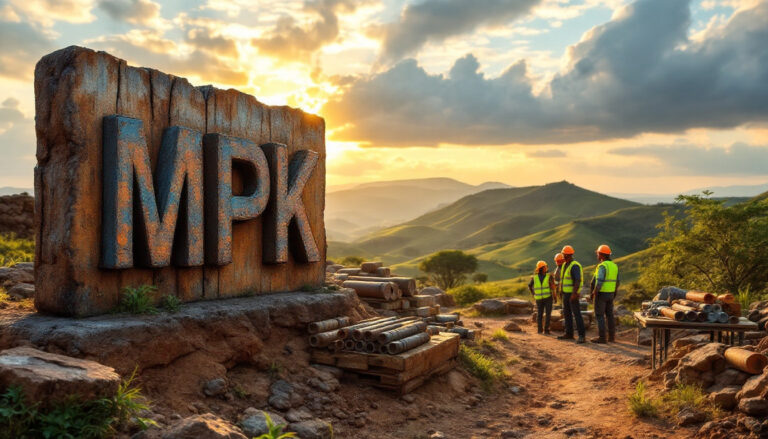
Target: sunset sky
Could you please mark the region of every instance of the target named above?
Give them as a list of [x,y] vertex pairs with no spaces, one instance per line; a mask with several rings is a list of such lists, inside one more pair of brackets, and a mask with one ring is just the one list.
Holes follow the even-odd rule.
[[31,187],[35,158],[33,74],[36,61],[46,53],[73,44],[106,51],[136,64],[187,77],[195,84],[238,88],[269,104],[289,104],[326,117],[329,185],[408,178],[450,177],[471,183],[498,181],[517,186],[565,180],[602,192],[672,193],[710,185],[758,184],[768,182],[768,0],[237,0],[0,0],[0,186]]

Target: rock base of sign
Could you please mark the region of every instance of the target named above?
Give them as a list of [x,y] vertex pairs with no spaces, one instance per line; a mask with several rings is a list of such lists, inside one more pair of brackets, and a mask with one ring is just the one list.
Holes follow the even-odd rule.
[[[194,361],[210,368],[200,370],[201,378],[214,379],[229,367],[245,364],[269,366],[272,360],[266,352],[284,348],[289,340],[304,341],[303,333],[307,323],[345,315],[357,318],[368,317],[353,290],[342,289],[337,291],[321,290],[317,292],[291,292],[186,304],[176,313],[159,312],[153,315],[134,315],[118,314],[79,319],[41,315],[36,313],[0,316],[0,350],[23,345],[33,346],[44,351],[92,360],[114,368],[122,375],[130,375],[135,367],[139,373],[151,369],[156,372],[162,369],[172,380],[172,368]],[[287,358],[304,350],[304,346],[297,346],[294,353],[277,353]]]

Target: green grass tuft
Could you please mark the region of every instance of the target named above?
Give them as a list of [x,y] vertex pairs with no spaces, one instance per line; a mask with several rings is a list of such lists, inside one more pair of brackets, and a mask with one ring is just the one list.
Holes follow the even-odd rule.
[[660,399],[660,409],[671,417],[676,416],[681,409],[688,408],[695,409],[705,412],[710,420],[721,416],[721,412],[720,408],[711,402],[702,388],[696,385],[688,385],[678,384],[677,386],[665,394]]
[[276,425],[271,418],[266,412],[263,412],[267,424],[268,432],[261,435],[254,439],[284,439],[293,438],[297,437],[295,432],[282,433],[286,425],[282,424]]
[[175,313],[179,311],[181,306],[181,300],[177,296],[168,294],[170,295],[164,295],[161,300],[161,307],[170,313]]
[[493,340],[502,341],[509,341],[509,337],[507,333],[502,329],[498,329],[492,333],[491,337]]
[[638,381],[634,392],[628,395],[628,406],[631,413],[638,417],[656,417],[658,409],[656,402],[646,394],[646,387],[644,381]]
[[461,345],[459,352],[459,360],[469,373],[478,378],[482,381],[486,388],[490,388],[495,383],[500,382],[506,379],[507,375],[505,368],[503,364],[465,345]]
[[12,234],[2,234],[0,237],[0,266],[11,266],[20,262],[32,262],[34,259],[34,240],[18,238]]
[[139,388],[132,385],[135,375],[135,371],[130,378],[122,382],[117,392],[113,397],[83,402],[74,397],[64,402],[44,408],[38,403],[31,405],[27,404],[22,390],[17,387],[9,387],[0,397],[0,439],[23,438],[104,438],[116,436],[118,432],[135,423],[141,429],[145,429],[152,425],[156,425],[154,421],[139,417],[138,413],[149,408],[140,392]]
[[157,287],[153,285],[148,285],[144,284],[136,288],[130,287],[123,288],[123,295],[118,308],[118,312],[125,312],[133,314],[154,314],[158,312],[153,303],[153,294],[157,291]]

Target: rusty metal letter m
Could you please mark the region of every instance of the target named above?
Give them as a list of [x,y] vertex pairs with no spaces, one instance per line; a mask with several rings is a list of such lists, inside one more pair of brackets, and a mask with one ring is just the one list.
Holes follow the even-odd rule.
[[130,268],[134,266],[162,267],[170,265],[172,258],[175,265],[194,266],[203,265],[203,200],[202,137],[200,133],[183,127],[170,127],[164,133],[157,163],[154,182],[142,120],[114,115],[103,119],[103,178],[101,267],[106,268]]

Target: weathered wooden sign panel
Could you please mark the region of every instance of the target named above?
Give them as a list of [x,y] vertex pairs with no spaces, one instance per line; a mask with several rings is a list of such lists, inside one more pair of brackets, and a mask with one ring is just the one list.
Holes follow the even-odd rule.
[[324,221],[325,165],[324,120],[290,107],[270,107],[239,91],[193,86],[185,79],[150,69],[134,67],[108,54],[72,46],[46,56],[37,64],[35,75],[37,151],[38,164],[35,170],[36,236],[36,304],[39,310],[66,315],[83,316],[107,312],[117,307],[123,288],[155,284],[158,298],[169,293],[187,301],[291,290],[323,283],[326,247]]

